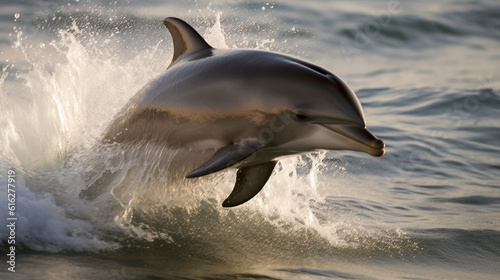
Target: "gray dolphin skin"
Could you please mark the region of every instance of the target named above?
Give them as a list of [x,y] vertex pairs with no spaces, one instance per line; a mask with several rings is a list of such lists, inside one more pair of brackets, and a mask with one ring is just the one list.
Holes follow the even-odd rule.
[[108,143],[151,143],[185,150],[202,165],[187,174],[186,178],[199,177],[232,167],[237,168],[236,182],[233,191],[223,203],[224,208],[243,204],[259,193],[269,179],[278,160],[283,157],[319,150],[348,150],[364,152],[374,156],[383,156],[385,144],[367,129],[361,105],[354,92],[339,78],[325,69],[293,57],[267,51],[234,49],[214,49],[187,23],[177,18],[168,17],[163,21],[173,37],[174,52],[171,64],[163,74],[140,90],[110,127],[103,140]]

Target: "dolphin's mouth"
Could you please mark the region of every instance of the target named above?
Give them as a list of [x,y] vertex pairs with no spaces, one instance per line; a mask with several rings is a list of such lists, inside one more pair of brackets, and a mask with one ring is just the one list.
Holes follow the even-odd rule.
[[363,127],[355,125],[336,125],[320,124],[320,125],[349,139],[362,145],[363,147],[363,151],[373,156],[379,157],[385,155],[385,145],[383,141],[379,139],[374,135],[367,129]]

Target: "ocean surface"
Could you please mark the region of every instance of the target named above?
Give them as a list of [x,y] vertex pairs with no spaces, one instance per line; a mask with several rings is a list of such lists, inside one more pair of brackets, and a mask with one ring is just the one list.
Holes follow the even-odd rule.
[[[407,1],[393,0],[351,1],[214,1],[0,0],[0,168],[0,279],[500,279],[500,3],[496,1]],[[164,165],[130,156],[114,144],[95,149],[107,127],[122,107],[140,88],[166,70],[173,53],[171,38],[162,20],[169,15],[189,21],[214,47],[262,49],[289,54],[315,63],[337,74],[355,91],[364,109],[368,128],[386,143],[386,155],[380,158],[349,151],[319,152],[283,159],[262,192],[246,204],[229,210],[220,205],[233,188],[234,169],[195,180],[171,180]],[[104,182],[103,194],[91,199],[80,199],[80,192],[110,173],[119,174]],[[167,151],[150,149],[152,157]]]

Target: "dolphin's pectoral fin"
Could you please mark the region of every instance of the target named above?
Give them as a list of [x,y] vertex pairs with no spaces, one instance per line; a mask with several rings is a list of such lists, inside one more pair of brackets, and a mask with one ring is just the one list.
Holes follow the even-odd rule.
[[185,54],[191,54],[195,53],[212,48],[191,26],[182,20],[177,18],[169,17],[164,20],[165,27],[166,26],[170,32],[172,36],[174,47],[174,52],[172,60],[172,64],[181,56]]
[[252,198],[259,193],[266,183],[271,175],[277,162],[273,161],[262,164],[253,166],[240,168],[237,172],[237,177],[236,182],[234,188],[232,192],[229,196],[223,203],[223,207],[232,207],[240,205],[246,202]]
[[255,152],[263,147],[263,145],[260,141],[254,140],[250,140],[223,147],[216,151],[212,158],[208,160],[205,164],[187,174],[185,178],[193,178],[202,176],[219,171],[226,168],[231,166],[240,161],[246,158]]

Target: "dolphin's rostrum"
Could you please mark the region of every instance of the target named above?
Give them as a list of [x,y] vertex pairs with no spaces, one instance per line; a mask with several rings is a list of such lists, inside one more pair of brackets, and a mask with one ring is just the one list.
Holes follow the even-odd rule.
[[112,124],[104,138],[106,142],[137,143],[148,141],[160,145],[184,149],[203,164],[186,175],[187,178],[199,177],[231,167],[238,168],[234,190],[223,203],[224,207],[236,206],[246,202],[259,193],[270,177],[278,160],[283,157],[318,150],[350,150],[364,152],[374,156],[382,156],[384,152],[384,143],[367,130],[361,105],[354,93],[342,80],[327,70],[307,62],[288,56],[267,51],[230,49],[226,50],[212,48],[190,25],[179,18],[165,18],[164,23],[172,35],[174,47],[173,59],[166,72],[139,91],[122,113]]

